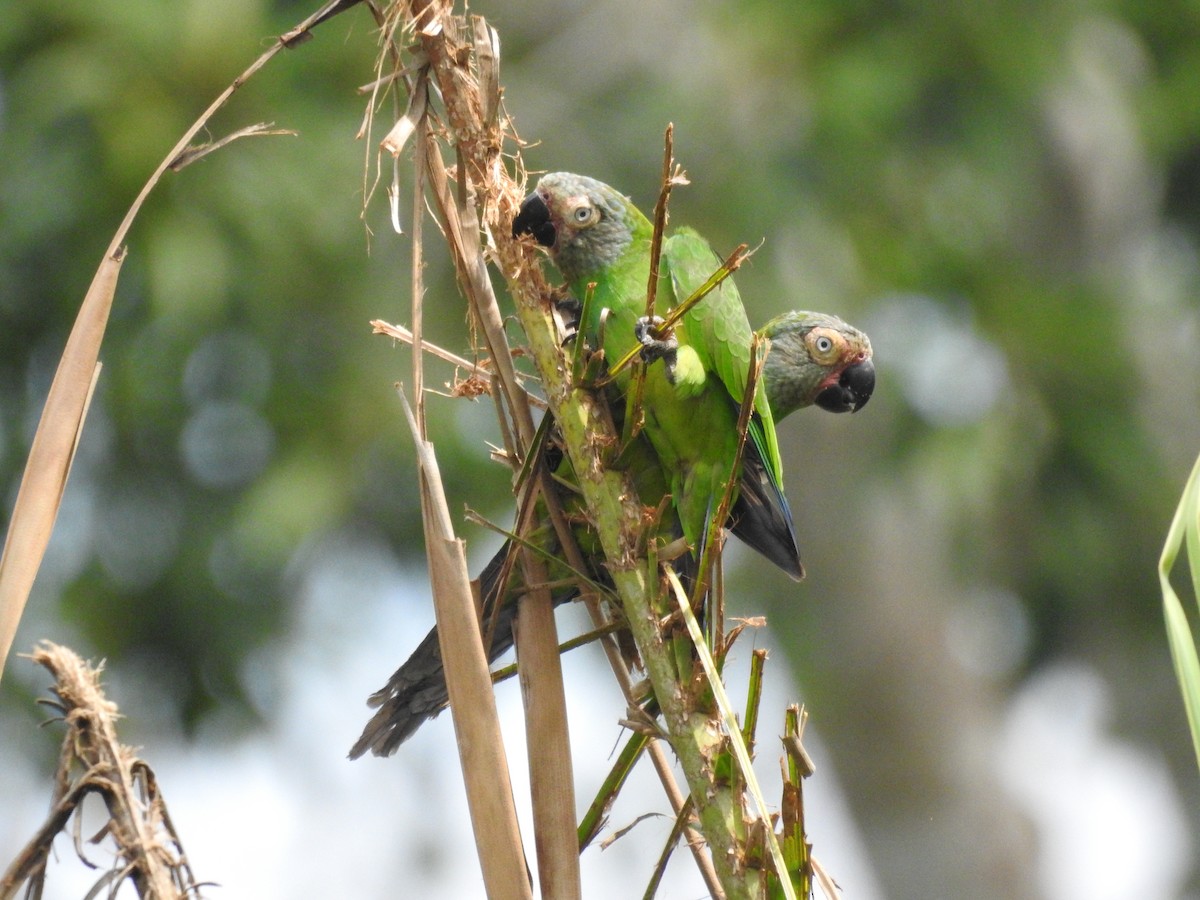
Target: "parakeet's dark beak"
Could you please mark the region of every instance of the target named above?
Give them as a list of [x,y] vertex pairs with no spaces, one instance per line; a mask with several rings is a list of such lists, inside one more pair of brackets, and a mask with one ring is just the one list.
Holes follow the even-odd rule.
[[875,385],[875,370],[871,359],[866,359],[845,368],[836,385],[831,385],[820,392],[815,401],[820,408],[832,412],[856,412],[866,404],[872,395]]
[[550,209],[540,195],[535,191],[524,200],[512,224],[512,234],[515,239],[524,234],[532,234],[541,246],[553,247],[556,240],[556,231],[551,220]]

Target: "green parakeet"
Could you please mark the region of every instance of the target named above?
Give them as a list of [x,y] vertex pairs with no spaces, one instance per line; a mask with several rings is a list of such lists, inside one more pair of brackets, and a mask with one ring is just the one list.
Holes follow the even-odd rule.
[[[770,408],[778,420],[810,404],[834,412],[856,411],[870,399],[875,380],[871,345],[866,335],[833,316],[807,312],[791,312],[773,319],[760,332],[771,341],[762,376]],[[389,755],[422,724],[445,708],[448,700],[436,628],[431,631],[383,689],[371,696],[370,705],[379,707],[350,753],[353,759],[370,750],[376,755]],[[513,623],[517,598],[523,590],[518,567],[510,567],[507,583],[500,583],[511,547],[507,542],[487,565],[479,577],[484,613],[483,633],[493,635],[488,657],[492,663],[513,645]],[[643,504],[656,505],[669,490],[660,468],[649,450],[632,454],[631,471]],[[588,576],[599,583],[606,580],[597,542],[582,515],[574,516],[576,539],[585,555],[594,555]],[[525,538],[552,557],[560,551],[552,528],[543,523]],[[753,501],[745,499],[732,511],[728,525],[741,538],[741,504]],[[563,587],[552,593],[555,604],[567,602],[578,594],[574,587]],[[570,514],[578,496],[564,489],[560,499]],[[757,494],[743,472],[741,498],[752,498]],[[570,476],[568,464],[553,462],[559,476]],[[571,574],[550,572],[552,581]]]
[[[594,293],[579,331],[593,348],[602,347],[610,366],[643,343],[664,357],[662,365],[647,364],[643,398],[644,431],[660,460],[687,543],[698,556],[728,484],[736,479],[733,470],[739,444],[738,417],[749,377],[753,336],[742,302],[730,277],[682,316],[669,344],[652,341],[645,317],[653,226],[625,195],[592,178],[561,172],[543,176],[513,222],[513,234],[530,233],[548,252],[577,298]],[[743,457],[757,491],[753,503],[740,503],[739,523],[749,543],[798,580],[803,574],[789,509],[782,490],[781,464],[771,409],[761,380],[757,387]],[[663,241],[655,310],[661,316],[701,287],[722,263],[705,240],[691,229],[681,228]],[[626,390],[632,378],[628,369],[616,377],[617,388]]]

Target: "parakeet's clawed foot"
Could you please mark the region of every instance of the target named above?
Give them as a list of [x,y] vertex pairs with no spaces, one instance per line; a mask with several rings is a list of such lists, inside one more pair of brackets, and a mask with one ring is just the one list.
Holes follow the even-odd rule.
[[581,303],[572,296],[566,296],[554,302],[554,310],[560,326],[560,331],[563,335],[562,346],[567,346],[576,338],[580,324],[581,310]]
[[648,365],[659,359],[663,359],[669,381],[674,382],[674,373],[679,343],[672,330],[661,331],[664,321],[660,316],[640,317],[635,323],[634,329],[636,338],[642,346],[640,353],[641,359]]

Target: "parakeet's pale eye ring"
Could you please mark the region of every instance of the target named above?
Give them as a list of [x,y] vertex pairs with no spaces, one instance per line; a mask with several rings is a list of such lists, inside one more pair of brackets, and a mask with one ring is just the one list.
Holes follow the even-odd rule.
[[583,203],[571,210],[571,216],[573,223],[578,227],[584,227],[592,225],[599,217],[599,209],[587,203]]
[[832,360],[843,351],[845,345],[844,340],[840,335],[823,328],[815,328],[805,336],[805,341],[813,358],[822,363],[826,363]]

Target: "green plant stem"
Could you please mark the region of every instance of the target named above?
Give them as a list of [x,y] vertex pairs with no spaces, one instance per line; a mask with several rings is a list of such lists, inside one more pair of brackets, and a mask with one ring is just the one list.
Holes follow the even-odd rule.
[[624,474],[604,467],[605,451],[617,445],[618,436],[610,431],[595,396],[568,383],[571,368],[563,358],[559,338],[541,297],[521,274],[528,272],[529,262],[522,248],[501,240],[498,255],[536,366],[541,376],[549,408],[555,416],[608,561],[608,567],[667,726],[669,737],[696,804],[701,830],[710,847],[714,867],[728,898],[754,896],[754,888],[743,869],[740,833],[742,810],[729,790],[716,783],[711,762],[722,736],[717,724],[707,716],[688,711],[684,686],[679,683],[670,650],[663,642],[653,602],[657,585],[647,578],[645,559],[637,551],[642,534],[642,510],[631,482]]
[[1198,766],[1200,766],[1200,657],[1197,652],[1195,639],[1181,601],[1170,583],[1170,575],[1181,549],[1186,546],[1194,597],[1200,602],[1200,458],[1198,458],[1185,486],[1179,505],[1171,523],[1158,568],[1164,607],[1165,627],[1172,658],[1184,703]]

